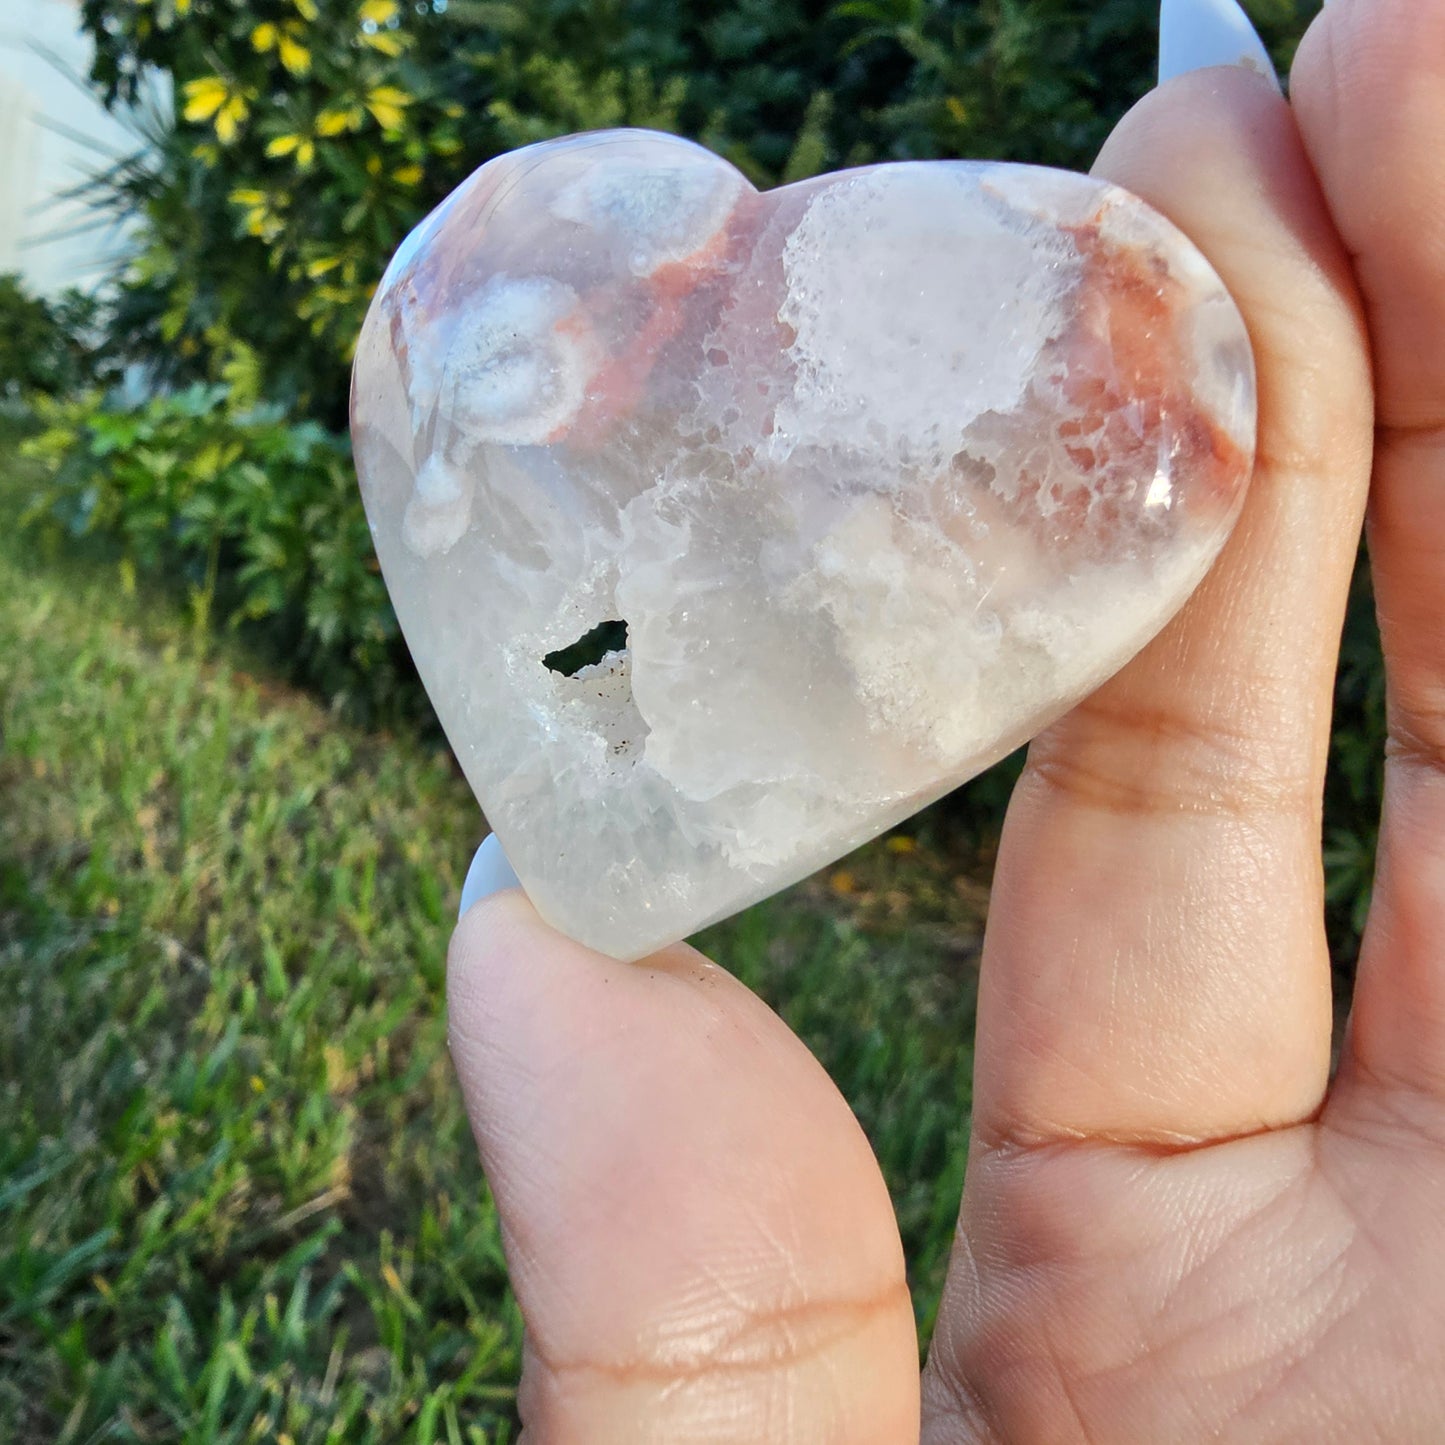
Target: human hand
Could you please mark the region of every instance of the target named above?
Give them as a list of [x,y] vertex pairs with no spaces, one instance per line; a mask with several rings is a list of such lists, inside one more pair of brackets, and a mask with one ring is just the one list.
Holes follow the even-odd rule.
[[[1178,618],[1131,666],[1036,742],[1009,812],[996,875],[979,999],[974,1134],[957,1247],[922,1392],[900,1246],[884,1184],[854,1118],[804,1046],[745,988],[682,945],[637,965],[619,965],[555,935],[516,892],[500,892],[465,914],[449,967],[453,1052],[500,1213],[529,1343],[520,1404],[529,1437],[546,1445],[747,1442],[1055,1441],[1436,1440],[1445,1412],[1445,984],[1445,334],[1445,6],[1413,0],[1336,0],[1307,36],[1294,72],[1293,111],[1258,77],[1217,69],[1184,76],[1150,95],[1120,126],[1097,167],[1172,217],[1208,255],[1242,306],[1260,365],[1260,457],[1242,521],[1218,565]],[[1377,886],[1341,1068],[1330,1082],[1331,998],[1322,916],[1320,806],[1338,637],[1373,451],[1372,551],[1389,671],[1392,740]],[[1367,330],[1380,394],[1373,408]]]

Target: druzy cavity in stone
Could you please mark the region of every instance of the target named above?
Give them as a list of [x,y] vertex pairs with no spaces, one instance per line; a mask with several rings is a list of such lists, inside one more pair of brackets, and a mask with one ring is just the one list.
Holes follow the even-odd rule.
[[362,491],[387,584],[420,673],[469,781],[536,906],[559,929],[620,958],[638,957],[786,885],[903,818],[1012,750],[1121,666],[1165,624],[1206,571],[1235,521],[1252,463],[1256,412],[1252,356],[1241,317],[1216,275],[1179,231],[1127,192],[1079,175],[1010,165],[943,162],[870,166],[759,194],[726,162],[675,137],[623,130],[540,144],[484,165],[406,239],[378,290],[356,352],[352,427]]

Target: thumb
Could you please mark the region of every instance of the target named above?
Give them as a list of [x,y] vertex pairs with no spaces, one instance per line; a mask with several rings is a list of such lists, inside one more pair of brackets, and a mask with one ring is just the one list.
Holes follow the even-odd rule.
[[682,944],[637,964],[620,964],[548,929],[519,891],[508,889],[470,907],[453,938],[449,961],[450,1041],[475,1135],[499,1208],[512,1280],[529,1332],[520,1402],[527,1437],[549,1445],[669,1442],[874,1442],[918,1437],[917,1345],[899,1238],[884,1183],[858,1123],[818,1064],[778,1017],[731,977]]

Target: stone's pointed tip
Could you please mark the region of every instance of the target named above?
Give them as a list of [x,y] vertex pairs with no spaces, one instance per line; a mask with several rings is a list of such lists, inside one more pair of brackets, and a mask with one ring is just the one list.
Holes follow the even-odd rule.
[[477,902],[505,889],[520,887],[520,881],[507,859],[495,834],[489,834],[483,841],[473,859],[464,881],[458,915],[459,919]]
[[1234,65],[1257,72],[1269,79],[1277,90],[1283,90],[1267,50],[1237,0],[1162,0],[1160,11],[1159,84],[1199,68]]

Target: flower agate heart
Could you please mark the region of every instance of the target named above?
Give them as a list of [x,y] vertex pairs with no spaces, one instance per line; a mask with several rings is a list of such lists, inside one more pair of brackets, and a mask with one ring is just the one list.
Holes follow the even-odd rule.
[[879,165],[759,193],[718,157],[673,137],[622,130],[540,144],[485,164],[410,235],[387,271],[358,343],[352,425],[362,491],[387,584],[422,679],[484,811],[541,915],[571,936],[621,958],[636,958],[779,889],[902,819],[1018,746],[1127,661],[1165,624],[1205,573],[1235,519],[1253,460],[1254,366],[1243,322],[1218,278],[1183,235],[1133,196],[1081,175],[1010,165],[943,162]]

